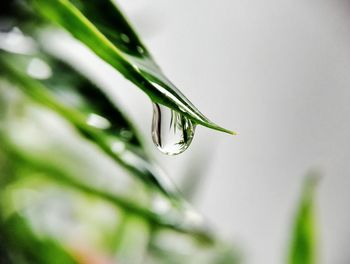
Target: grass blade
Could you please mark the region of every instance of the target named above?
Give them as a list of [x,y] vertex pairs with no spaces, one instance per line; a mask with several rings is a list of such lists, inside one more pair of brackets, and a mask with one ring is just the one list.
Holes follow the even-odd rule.
[[162,104],[186,116],[198,124],[220,131],[232,134],[236,134],[235,133],[217,125],[204,116],[165,76],[155,62],[148,51],[139,39],[127,21],[115,5],[109,0],[90,1],[48,0],[31,0],[35,7],[43,16],[60,25],[68,31],[76,38],[86,45],[100,57],[124,75],[127,79],[131,81],[146,93],[150,98],[154,102]]
[[314,195],[315,187],[319,178],[313,176],[308,178],[307,178],[304,186],[301,199],[297,213],[295,217],[291,243],[290,245],[288,261],[289,264],[316,264],[316,229],[315,225],[314,204]]

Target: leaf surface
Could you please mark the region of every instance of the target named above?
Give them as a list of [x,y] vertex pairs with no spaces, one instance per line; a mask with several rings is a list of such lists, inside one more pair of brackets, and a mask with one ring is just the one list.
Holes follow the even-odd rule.
[[44,17],[66,29],[76,38],[85,44],[101,58],[124,75],[125,77],[136,85],[148,95],[153,102],[162,104],[176,111],[181,113],[196,123],[220,131],[232,134],[236,134],[235,133],[217,125],[204,116],[167,78],[155,62],[150,53],[142,43],[132,28],[113,2],[109,0],[80,1],[78,0],[31,0],[35,7]]

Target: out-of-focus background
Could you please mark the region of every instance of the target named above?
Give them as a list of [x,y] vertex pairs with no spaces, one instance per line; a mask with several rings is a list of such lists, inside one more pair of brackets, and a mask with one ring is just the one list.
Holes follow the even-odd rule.
[[[201,169],[201,187],[195,197],[195,205],[224,236],[237,242],[245,253],[246,263],[253,264],[265,263],[278,264],[284,261],[292,216],[295,211],[303,179],[310,170],[317,170],[322,176],[317,198],[318,225],[320,230],[320,256],[322,263],[350,263],[350,257],[347,247],[350,237],[349,189],[350,185],[350,140],[350,2],[345,0],[316,0],[216,1],[165,1],[119,0],[120,5],[164,71],[179,88],[207,115],[216,122],[239,132],[239,136],[233,137],[198,127],[193,144],[184,154],[174,157],[166,157],[155,150],[154,154],[179,186],[199,164],[206,167]],[[84,71],[93,73],[98,68],[104,76],[101,81],[115,90],[124,105],[147,136],[150,130],[152,108],[141,92],[108,67],[102,64],[98,67],[86,65]]]
[[[223,1],[117,0],[120,6],[164,72],[193,103],[207,116],[217,123],[238,132],[238,136],[231,136],[198,126],[193,143],[187,151],[178,156],[164,156],[154,146],[151,139],[152,106],[146,95],[81,44],[69,37],[67,33],[53,33],[45,40],[46,49],[73,64],[107,90],[108,95],[118,99],[143,133],[149,149],[171,178],[219,233],[243,252],[244,264],[274,264],[285,263],[294,219],[303,183],[307,174],[315,172],[321,176],[316,197],[317,244],[320,263],[331,264],[344,264],[350,262],[350,254],[347,248],[350,241],[349,213],[350,189],[350,117],[350,1],[342,0],[277,0]],[[83,175],[98,163],[97,175],[113,175],[116,169],[110,161],[94,158],[92,150],[82,143],[75,146],[62,132],[56,156],[46,155],[54,160],[59,156],[62,145],[79,157],[80,164],[91,159],[79,174]],[[27,142],[22,148],[38,145],[45,145],[46,136],[36,135],[40,128],[28,121],[34,128],[28,132],[20,126],[14,129],[13,138]],[[187,193],[183,186],[188,186],[199,182],[195,192]],[[61,134],[52,121],[44,132],[54,131]],[[57,224],[60,220],[54,215],[50,215],[49,223]],[[62,225],[57,234],[66,234],[71,232]],[[111,217],[102,215],[101,219],[113,222]],[[69,202],[60,200],[64,210]],[[112,177],[109,181],[124,187]]]

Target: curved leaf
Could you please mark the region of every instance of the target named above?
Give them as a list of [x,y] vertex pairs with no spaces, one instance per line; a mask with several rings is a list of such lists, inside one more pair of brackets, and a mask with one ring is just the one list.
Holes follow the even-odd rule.
[[32,0],[33,6],[44,16],[50,20],[60,25],[85,44],[100,57],[124,75],[124,76],[135,84],[147,94],[153,102],[162,104],[186,116],[198,124],[217,130],[233,134],[235,133],[219,126],[212,122],[201,113],[165,76],[157,65],[148,51],[139,39],[127,21],[115,5],[111,0],[96,0],[92,1],[68,0]]

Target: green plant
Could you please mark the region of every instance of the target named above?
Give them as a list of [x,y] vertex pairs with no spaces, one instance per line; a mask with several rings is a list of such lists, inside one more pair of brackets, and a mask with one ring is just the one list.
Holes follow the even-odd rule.
[[[169,154],[176,154],[186,149],[191,142],[196,124],[231,134],[235,133],[219,126],[207,119],[164,75],[147,50],[117,7],[109,0],[92,1],[66,0],[25,0],[19,1],[5,1],[0,9],[2,18],[7,19],[7,30],[1,33],[0,68],[0,216],[0,263],[219,263],[239,263],[239,257],[232,245],[223,241],[211,232],[201,216],[185,200],[151,158],[136,127],[115,101],[110,99],[103,89],[66,62],[47,51],[44,46],[45,38],[40,37],[43,30],[51,30],[51,21],[64,28],[148,95],[155,106],[155,115],[168,110],[171,114],[170,127],[180,134],[178,141],[169,143],[182,146]],[[155,130],[156,143],[164,152],[168,152],[159,141],[161,131]],[[311,224],[309,217],[300,216],[299,227],[306,221]],[[295,242],[299,239],[300,228],[295,229]],[[156,127],[164,125],[156,118]],[[298,263],[295,257],[291,257],[291,263]]]
[[317,234],[315,217],[315,213],[314,194],[316,185],[318,182],[318,176],[312,175],[306,178],[300,201],[299,207],[296,214],[292,231],[292,236],[290,245],[289,249],[288,264],[313,264],[318,263],[317,258],[316,246],[317,240]]

